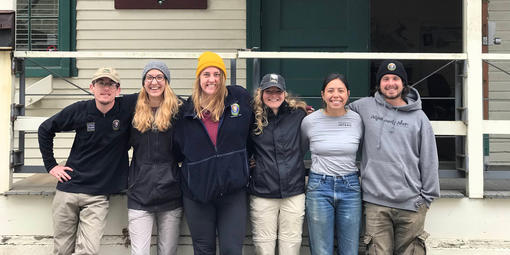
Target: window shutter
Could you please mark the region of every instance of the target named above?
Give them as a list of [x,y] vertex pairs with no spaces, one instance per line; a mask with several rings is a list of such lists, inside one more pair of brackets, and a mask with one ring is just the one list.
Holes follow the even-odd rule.
[[[75,8],[76,0],[17,0],[16,27],[16,50],[25,51],[51,51],[55,50],[66,51],[70,51],[75,50]],[[63,59],[49,59],[37,58],[25,62],[26,77],[42,77],[51,74],[39,65],[41,65],[61,76],[68,77],[76,73],[75,60],[67,58]]]

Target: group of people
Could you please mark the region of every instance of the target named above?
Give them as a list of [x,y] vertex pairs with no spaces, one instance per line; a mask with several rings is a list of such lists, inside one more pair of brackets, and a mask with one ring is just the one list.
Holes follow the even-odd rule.
[[[170,71],[162,61],[150,61],[143,69],[140,93],[120,97],[120,77],[112,67],[99,68],[94,75],[90,87],[95,99],[74,103],[41,124],[38,137],[45,167],[58,181],[53,204],[54,254],[98,254],[109,205],[109,196],[127,188],[128,224],[132,254],[150,254],[152,230],[155,223],[158,232],[157,254],[177,254],[181,217],[186,216],[195,254],[216,254],[216,242],[218,238],[220,254],[242,254],[247,221],[251,220],[253,245],[257,254],[275,254],[278,245],[278,254],[300,254],[303,224],[306,215],[312,254],[333,254],[336,245],[337,254],[358,254],[361,231],[367,254],[426,254],[424,220],[431,201],[439,196],[438,163],[435,139],[430,123],[422,110],[418,92],[407,85],[407,74],[402,64],[394,60],[382,61],[376,76],[378,84],[376,95],[349,103],[350,90],[346,77],[337,73],[328,74],[320,91],[324,107],[312,113],[305,102],[289,96],[284,77],[273,73],[264,75],[253,97],[242,87],[235,85],[226,86],[226,67],[220,56],[212,52],[205,52],[199,57],[191,96],[186,100],[176,96],[170,85]],[[76,131],[74,142],[65,165],[58,165],[53,154],[53,140],[57,132]],[[311,152],[312,163],[308,174],[303,160],[307,150]],[[358,150],[362,151],[360,168],[356,163]],[[128,150],[133,147],[133,154],[130,166],[128,160]]]

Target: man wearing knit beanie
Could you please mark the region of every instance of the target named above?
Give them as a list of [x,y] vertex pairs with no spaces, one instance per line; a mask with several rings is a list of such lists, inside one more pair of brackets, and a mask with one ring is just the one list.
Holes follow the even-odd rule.
[[421,99],[416,89],[407,87],[407,74],[402,63],[395,60],[385,60],[380,65],[376,75],[377,86],[378,90],[373,97],[366,97],[349,104],[349,108],[359,114],[363,120],[364,130],[361,169],[361,178],[365,216],[365,234],[364,241],[368,253],[389,255],[396,254],[425,254],[425,240],[429,235],[424,230],[424,223],[427,211],[433,200],[439,196],[438,159],[435,138],[430,122],[421,108]]
[[[395,99],[400,97],[403,100],[409,91],[407,77],[407,73],[402,63],[398,61],[394,60],[384,60],[380,65],[377,72],[376,77],[378,91],[387,99]],[[385,86],[395,84],[395,86]],[[396,91],[396,95],[392,93]],[[398,80],[402,81],[399,84]],[[392,87],[396,90],[391,90]]]

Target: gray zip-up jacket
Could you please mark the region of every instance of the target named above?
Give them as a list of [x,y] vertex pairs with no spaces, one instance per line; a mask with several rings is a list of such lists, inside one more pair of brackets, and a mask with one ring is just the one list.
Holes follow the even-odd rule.
[[422,110],[420,97],[417,91],[412,88],[406,99],[407,105],[397,107],[387,103],[378,91],[373,97],[363,98],[349,104],[349,108],[359,113],[363,121],[365,129],[362,152],[361,177],[363,196],[364,201],[388,207],[417,211],[418,207],[424,203],[429,206],[433,199],[439,197],[438,159],[435,138],[430,122]]

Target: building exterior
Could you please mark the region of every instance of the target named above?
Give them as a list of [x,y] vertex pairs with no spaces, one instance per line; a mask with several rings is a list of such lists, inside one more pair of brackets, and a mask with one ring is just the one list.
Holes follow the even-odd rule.
[[[443,167],[454,170],[456,179],[441,179],[442,197],[432,204],[426,224],[432,254],[510,254],[510,230],[508,178],[504,171],[510,169],[510,76],[497,68],[510,72],[510,0],[473,0],[412,2],[403,0],[394,2],[392,6],[384,5],[379,1],[315,1],[208,0],[206,9],[151,9],[118,9],[114,0],[8,0],[0,3],[0,10],[17,10],[18,21],[16,57],[33,57],[36,50],[55,51],[46,54],[61,54],[66,58],[45,60],[29,58],[57,72],[49,80],[38,82],[48,74],[29,60],[25,60],[27,96],[25,115],[35,117],[48,117],[74,101],[92,98],[69,84],[67,80],[87,90],[93,72],[100,66],[114,66],[120,73],[123,94],[134,93],[140,89],[141,71],[149,59],[162,58],[171,69],[171,85],[179,95],[189,95],[194,77],[197,55],[206,50],[219,52],[228,59],[236,59],[235,68],[228,67],[229,74],[235,69],[236,83],[252,89],[257,79],[257,72],[280,72],[286,77],[291,91],[315,104],[319,89],[318,81],[329,71],[338,70],[347,74],[355,97],[368,96],[373,86],[373,69],[382,58],[402,59],[410,72],[410,80],[416,82],[452,60],[459,60],[458,64],[450,64],[438,73],[442,78],[432,78],[416,85],[421,94],[431,99],[429,117],[433,120]],[[9,138],[10,144],[0,148],[0,219],[0,254],[50,254],[52,245],[51,204],[54,181],[46,174],[11,173],[11,150],[18,148],[18,130],[34,130],[41,119],[33,118],[18,118],[14,123],[9,119],[12,103],[18,102],[19,77],[10,73],[10,51],[0,51],[0,113],[0,136]],[[103,254],[124,254],[128,252],[126,232],[127,222],[126,197],[121,194],[112,197],[111,211],[102,247]],[[27,131],[25,135],[24,165],[29,166],[42,166],[36,135]],[[74,134],[57,135],[55,154],[59,162],[67,157]],[[495,36],[501,38],[502,44],[482,46],[481,38],[485,33],[485,19],[496,24]],[[187,227],[183,223],[180,253],[192,254],[191,241]],[[249,233],[246,239],[246,254],[253,253]],[[444,84],[445,94],[435,94],[438,88],[428,84]],[[495,66],[484,67],[482,60],[486,60]],[[36,33],[49,30],[43,39]],[[464,145],[455,154],[457,141]],[[308,254],[305,240],[301,253]],[[499,179],[484,180],[489,176],[499,176]],[[251,51],[237,50],[255,47],[259,49]],[[458,76],[463,84],[462,88],[457,86]],[[455,115],[459,107],[467,110]],[[487,97],[485,109],[482,95]],[[483,134],[489,137],[484,144]]]

